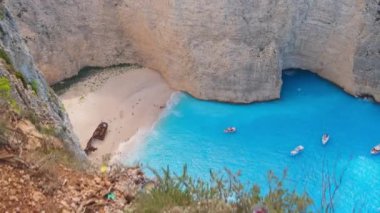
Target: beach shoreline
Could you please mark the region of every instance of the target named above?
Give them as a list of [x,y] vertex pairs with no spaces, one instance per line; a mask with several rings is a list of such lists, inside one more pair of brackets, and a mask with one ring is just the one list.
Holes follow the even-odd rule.
[[181,92],[172,92],[169,99],[167,101],[164,109],[162,110],[157,118],[149,127],[147,126],[139,128],[133,136],[127,141],[122,142],[119,146],[118,150],[112,155],[109,162],[112,164],[122,163],[126,165],[135,166],[140,165],[141,152],[144,148],[147,143],[146,142],[147,136],[156,134],[154,131],[157,123],[166,116],[170,114],[172,108],[179,103],[180,96]]
[[[158,72],[146,68],[126,67],[119,68],[112,68],[99,73],[95,73],[89,77],[67,88],[65,92],[60,95],[61,100],[63,103],[72,123],[74,131],[78,137],[82,148],[85,148],[89,139],[100,122],[107,122],[109,126],[106,137],[104,141],[96,140],[92,143],[98,150],[89,154],[89,159],[93,162],[98,164],[111,160],[114,164],[126,157],[121,158],[116,156],[132,154],[139,149],[141,141],[152,128],[157,120],[158,120],[173,92],[163,79]],[[136,140],[137,136],[141,140]]]

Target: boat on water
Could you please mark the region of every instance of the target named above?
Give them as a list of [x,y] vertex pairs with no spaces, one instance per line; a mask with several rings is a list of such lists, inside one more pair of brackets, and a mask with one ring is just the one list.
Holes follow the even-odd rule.
[[371,154],[373,155],[380,154],[380,144],[377,145],[371,149]]
[[322,144],[325,145],[327,144],[330,138],[331,137],[327,134],[323,134],[322,137],[321,141],[322,139]]
[[229,127],[225,129],[224,132],[225,133],[232,133],[236,132],[237,128],[236,130],[236,127]]
[[291,151],[290,154],[293,156],[297,155],[304,150],[304,147],[301,145],[298,146]]

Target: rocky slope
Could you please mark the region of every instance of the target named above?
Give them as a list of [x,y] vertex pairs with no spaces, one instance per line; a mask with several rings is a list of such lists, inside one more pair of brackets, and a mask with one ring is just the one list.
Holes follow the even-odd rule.
[[[41,74],[36,67],[27,47],[20,36],[16,24],[10,14],[0,1],[0,147],[14,143],[27,147],[35,142],[39,143],[47,140],[51,137],[67,149],[77,158],[85,162],[86,157],[79,145],[78,140],[72,132],[70,123],[62,105],[53,91],[49,87]],[[19,140],[15,135],[19,134],[26,140]],[[39,132],[44,134],[49,137],[42,136]]]
[[92,171],[85,172],[76,170],[65,165],[58,159],[44,157],[39,163],[32,163],[24,159],[7,154],[6,156],[0,148],[0,185],[2,189],[0,192],[0,212],[59,212],[63,213],[80,212],[110,212],[114,213],[133,212],[132,207],[131,203],[139,192],[143,191],[143,184],[146,191],[149,187],[153,187],[155,183],[146,179],[139,168],[129,168],[115,167],[104,173]]
[[372,95],[380,102],[380,0],[211,0],[192,1],[188,0],[119,0],[103,1],[99,0],[83,1],[77,0],[55,1],[33,0],[6,0],[7,5],[17,19],[23,37],[26,41],[36,61],[50,84],[76,74],[83,66],[105,66],[122,63],[138,63],[160,71],[173,88],[186,91],[199,98],[235,102],[248,102],[278,98],[281,87],[281,70],[288,68],[297,68],[308,69],[337,84],[353,95]]

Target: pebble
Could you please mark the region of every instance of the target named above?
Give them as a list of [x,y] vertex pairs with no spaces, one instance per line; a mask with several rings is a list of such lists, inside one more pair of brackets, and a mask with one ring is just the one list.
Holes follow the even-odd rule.
[[76,207],[78,206],[74,203],[71,203],[70,206],[71,207],[74,209],[78,208]]
[[17,197],[15,196],[11,196],[8,198],[12,201],[18,202],[19,201]]
[[69,208],[69,205],[63,200],[59,203],[66,208]]
[[111,182],[107,181],[105,181],[104,184],[104,186],[109,187],[111,184]]
[[42,193],[35,191],[37,192],[33,192],[32,197],[33,200],[37,202],[41,200],[43,197]]
[[99,184],[101,181],[102,180],[98,177],[95,177],[94,180],[96,184]]

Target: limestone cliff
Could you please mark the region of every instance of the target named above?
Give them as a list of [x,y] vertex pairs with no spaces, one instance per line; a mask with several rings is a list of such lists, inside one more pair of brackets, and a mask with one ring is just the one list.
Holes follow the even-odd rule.
[[189,0],[112,0],[108,1],[96,0],[83,1],[79,0],[51,1],[39,0],[7,0],[7,5],[17,19],[23,37],[26,41],[39,67],[49,82],[53,83],[76,74],[82,66],[105,66],[121,63],[135,62],[160,71],[173,88],[186,91],[199,98],[235,102],[248,102],[278,98],[280,94],[281,84],[281,70],[288,68],[299,68],[308,69],[337,84],[353,95],[372,95],[380,102],[380,0],[210,0],[193,1]]
[[50,88],[36,67],[28,49],[21,38],[16,25],[11,15],[0,2],[0,98],[0,122],[7,122],[6,125],[9,126],[21,120],[27,120],[32,121],[36,127],[40,127],[41,131],[49,131],[49,134],[53,134],[62,140],[64,146],[68,149],[78,158],[83,160],[86,159],[84,153],[81,149],[75,135],[71,132],[71,125],[65,112],[60,102],[55,94]]

